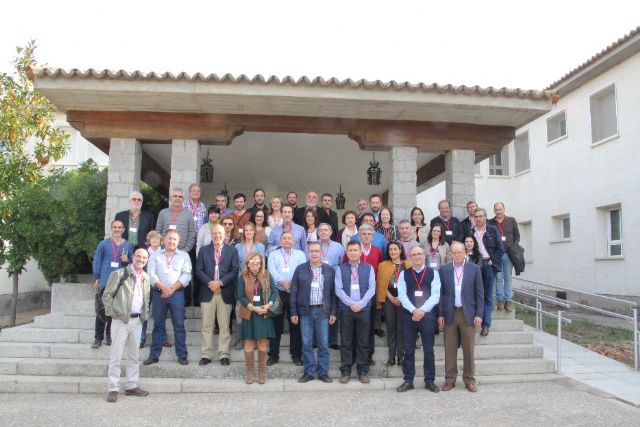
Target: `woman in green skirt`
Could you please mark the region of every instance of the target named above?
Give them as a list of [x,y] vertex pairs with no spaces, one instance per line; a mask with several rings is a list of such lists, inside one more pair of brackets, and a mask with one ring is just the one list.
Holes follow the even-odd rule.
[[246,384],[252,384],[254,372],[254,349],[257,341],[258,353],[258,382],[263,385],[266,380],[266,367],[268,338],[275,338],[275,328],[271,318],[267,317],[267,313],[278,297],[278,292],[273,283],[273,279],[265,268],[265,264],[263,256],[256,252],[251,252],[244,258],[242,274],[239,279],[237,289],[237,296],[240,303],[239,315],[243,320],[241,324],[241,336],[244,341],[244,348],[246,368]]

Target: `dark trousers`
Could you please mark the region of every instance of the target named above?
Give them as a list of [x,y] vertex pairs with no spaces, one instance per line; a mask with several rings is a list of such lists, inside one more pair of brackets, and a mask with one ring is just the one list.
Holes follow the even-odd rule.
[[283,306],[283,315],[273,318],[276,334],[275,338],[269,338],[269,356],[273,358],[279,358],[280,352],[280,344],[281,338],[284,328],[284,318],[286,317],[289,323],[290,345],[290,353],[292,357],[301,357],[302,351],[301,335],[299,325],[294,325],[291,321],[291,314],[289,310],[289,300],[290,294],[284,291],[278,290]]
[[159,358],[167,335],[166,328],[166,324],[167,310],[170,314],[173,328],[176,354],[179,358],[187,358],[186,336],[186,332],[184,323],[185,319],[185,300],[184,291],[177,291],[170,297],[166,299],[162,298],[160,292],[154,290],[151,293],[152,303],[151,308],[154,321],[152,336],[152,342],[149,355],[150,358]]
[[[95,340],[102,341],[105,337],[105,328],[106,330],[106,339],[110,340],[111,336],[111,317],[106,317],[104,322],[96,315],[95,326]],[[102,288],[99,293],[95,295],[95,299],[101,299],[105,289],[106,288]]]
[[400,319],[403,331],[404,347],[404,360],[402,368],[405,382],[413,383],[415,375],[415,359],[416,341],[419,333],[421,337],[424,357],[424,378],[425,382],[435,382],[434,334],[436,321],[433,312],[426,313],[422,320],[418,322],[412,321],[412,314],[406,310],[403,310]]
[[335,321],[334,324],[329,326],[329,345],[337,345],[338,343],[339,322],[339,319],[336,319],[336,323]]
[[371,320],[371,310],[363,311],[356,313],[349,308],[346,310],[340,309],[339,313],[341,328],[341,371],[342,375],[350,376],[353,357],[353,343],[355,338],[356,346],[356,362],[358,375],[368,374],[369,366],[368,362],[369,356],[369,333],[372,325]]
[[[194,273],[192,276],[191,286],[185,287],[185,307],[191,307],[200,306],[199,294],[200,284],[198,279]],[[195,270],[196,262],[196,251],[195,246],[189,253],[190,258],[192,265]]]
[[369,311],[370,313],[370,324],[368,340],[368,355],[370,358],[374,354],[375,348],[375,336],[374,332],[375,328],[377,311],[375,305],[376,305],[375,300],[375,295],[372,300],[371,307]]
[[397,307],[388,299],[386,299],[383,306],[385,316],[385,320],[387,324],[387,337],[388,357],[393,358],[397,356],[399,358],[403,358],[404,350],[403,343],[402,326],[400,321],[400,317],[403,311],[407,311],[401,306]]
[[493,288],[495,276],[495,272],[493,267],[487,263],[483,264],[481,269],[484,291],[484,315],[481,327],[488,329],[491,327],[492,320],[493,298]]

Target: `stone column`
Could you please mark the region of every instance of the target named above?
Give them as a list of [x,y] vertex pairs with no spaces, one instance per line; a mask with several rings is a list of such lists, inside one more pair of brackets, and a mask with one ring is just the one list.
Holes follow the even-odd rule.
[[416,206],[417,182],[417,149],[414,147],[392,147],[389,154],[390,162],[389,206],[393,212],[394,222],[396,224],[403,219],[409,219],[411,209]]
[[475,152],[472,150],[451,150],[445,153],[445,171],[446,197],[450,202],[453,216],[461,219],[467,216],[466,207],[467,202],[471,200],[475,200],[475,174],[474,170],[475,162]]
[[128,197],[131,192],[140,189],[142,149],[140,142],[135,139],[126,139],[112,138],[110,142],[108,170],[108,178],[105,221],[105,235],[110,234],[110,223],[115,218],[116,212],[129,209]]
[[176,140],[172,140],[171,172],[170,183],[170,187],[169,191],[177,187],[182,188],[185,193],[185,199],[188,195],[188,189],[191,184],[196,183],[200,183],[200,167],[201,163],[200,152],[200,143],[196,140]]

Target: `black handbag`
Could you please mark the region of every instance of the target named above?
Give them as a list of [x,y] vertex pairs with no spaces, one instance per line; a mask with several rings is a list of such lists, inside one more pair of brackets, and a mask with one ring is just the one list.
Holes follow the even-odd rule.
[[271,307],[269,309],[265,315],[265,317],[270,318],[282,316],[284,312],[282,302],[279,296],[278,296]]
[[[96,315],[103,323],[107,321],[107,317],[105,313],[105,307],[102,298],[105,288],[95,300],[95,309]],[[115,291],[112,295],[112,297],[115,297],[123,283],[129,277],[129,273],[125,266],[124,273],[120,279],[118,283],[117,287]]]

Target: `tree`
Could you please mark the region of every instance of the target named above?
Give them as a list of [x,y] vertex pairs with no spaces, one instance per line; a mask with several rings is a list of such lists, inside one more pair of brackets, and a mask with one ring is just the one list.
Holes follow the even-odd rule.
[[13,63],[16,71],[12,74],[2,73],[0,77],[0,242],[0,264],[7,264],[7,273],[13,280],[13,290],[10,317],[10,324],[15,325],[18,291],[19,277],[32,253],[32,249],[20,233],[20,209],[12,205],[12,198],[21,190],[42,179],[46,167],[53,161],[61,159],[68,149],[68,133],[54,126],[55,114],[54,106],[40,93],[36,90],[28,75],[30,69],[37,65],[34,55],[36,41],[30,41],[25,48],[18,47],[16,58]]

